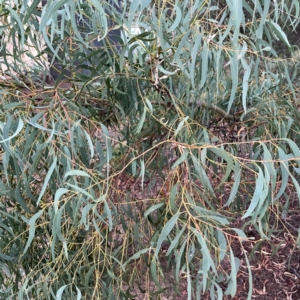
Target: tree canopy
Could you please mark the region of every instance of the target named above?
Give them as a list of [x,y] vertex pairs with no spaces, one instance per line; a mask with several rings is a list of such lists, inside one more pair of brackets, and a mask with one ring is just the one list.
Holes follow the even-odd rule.
[[[200,299],[202,293],[209,292],[212,299],[235,295],[237,291],[237,273],[243,259],[247,267],[250,300],[253,285],[248,253],[243,245],[249,238],[247,231],[250,226],[262,240],[271,240],[278,220],[289,213],[290,202],[300,198],[299,42],[297,32],[300,20],[299,1],[241,0],[155,0],[110,1],[50,0],[42,6],[40,1],[4,1],[0,6],[1,56],[0,185],[0,294],[3,299],[134,299],[138,293],[145,293],[153,300],[169,292],[170,299],[185,290],[188,299]],[[53,86],[46,85],[45,78],[51,67],[56,69],[58,75]],[[239,244],[240,254],[239,258],[232,244]],[[299,246],[299,237],[293,235],[293,244]],[[30,65],[24,57],[32,59]]]

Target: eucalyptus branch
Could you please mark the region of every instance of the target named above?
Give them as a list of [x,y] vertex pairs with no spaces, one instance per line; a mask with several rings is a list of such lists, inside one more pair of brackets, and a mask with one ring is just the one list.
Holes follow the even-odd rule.
[[210,104],[200,100],[196,100],[198,101],[190,101],[189,103],[190,105],[196,103],[195,109],[199,107],[204,107],[212,110],[216,112],[220,115],[225,119],[237,121],[240,119],[236,116],[229,114],[225,111],[219,107],[213,104]]

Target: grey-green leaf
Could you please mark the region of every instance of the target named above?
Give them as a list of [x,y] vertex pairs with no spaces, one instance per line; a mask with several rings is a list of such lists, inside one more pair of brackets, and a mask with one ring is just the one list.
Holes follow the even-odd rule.
[[23,255],[26,253],[32,242],[35,236],[35,223],[40,216],[42,215],[43,211],[44,210],[41,210],[39,211],[31,217],[28,223],[29,227],[29,234],[27,242],[24,248]]

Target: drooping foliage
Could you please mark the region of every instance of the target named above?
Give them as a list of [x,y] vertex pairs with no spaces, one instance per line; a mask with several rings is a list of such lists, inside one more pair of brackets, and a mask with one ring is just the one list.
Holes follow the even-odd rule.
[[[256,0],[156,0],[108,1],[50,0],[41,8],[40,1],[16,1],[2,1],[1,15],[2,61],[0,140],[1,161],[0,196],[0,297],[6,299],[133,299],[140,293],[148,293],[152,300],[164,294],[171,298],[184,289],[188,299],[200,299],[202,292],[209,291],[212,299],[235,294],[237,289],[237,275],[241,258],[248,263],[248,253],[243,248],[243,241],[248,240],[244,229],[251,225],[262,239],[269,239],[274,229],[269,223],[274,207],[286,214],[293,197],[300,197],[299,52],[295,37],[299,21],[299,0],[284,1]],[[49,63],[60,72],[54,87],[47,87],[43,79],[47,73]],[[251,268],[248,264],[250,300],[252,288]],[[230,246],[239,244],[241,257]],[[24,56],[31,57],[32,66],[24,62]]]

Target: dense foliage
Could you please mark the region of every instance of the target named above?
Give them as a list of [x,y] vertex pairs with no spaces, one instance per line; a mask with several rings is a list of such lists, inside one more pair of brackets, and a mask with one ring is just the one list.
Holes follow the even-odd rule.
[[[145,0],[119,1],[79,0],[48,1],[43,9],[38,8],[39,0],[29,1],[2,1],[1,15],[2,61],[3,74],[1,83],[0,142],[1,161],[0,170],[0,299],[133,299],[137,293],[146,293],[153,299],[170,292],[168,284],[172,286],[170,299],[184,289],[188,299],[200,299],[201,292],[210,291],[212,299],[222,299],[224,294],[235,296],[237,286],[236,277],[240,262],[231,247],[233,241],[240,241],[240,250],[248,263],[249,253],[243,250],[243,241],[247,239],[246,228],[251,225],[263,239],[269,239],[275,229],[270,224],[270,215],[275,211],[288,215],[290,197],[300,197],[300,159],[299,70],[298,47],[289,42],[299,23],[299,0],[284,1],[232,0],[213,1],[203,0]],[[47,73],[47,61],[43,54],[49,54],[63,67],[54,87],[47,87],[43,79]],[[112,30],[122,33],[113,41],[107,37]],[[24,55],[30,56],[34,64],[29,68],[23,60]],[[251,299],[252,279],[249,266],[249,299]],[[75,21],[84,16],[84,31]],[[10,52],[8,43],[15,45]],[[32,47],[38,55],[31,55]],[[101,48],[95,46],[96,39]]]

